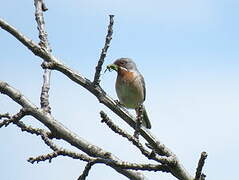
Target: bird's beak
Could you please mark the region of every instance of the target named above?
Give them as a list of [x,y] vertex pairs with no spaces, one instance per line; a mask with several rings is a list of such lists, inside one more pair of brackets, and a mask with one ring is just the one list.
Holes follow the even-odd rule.
[[107,66],[107,70],[112,71],[110,70],[114,70],[118,72],[118,67],[119,69],[118,65],[114,64],[110,64]]

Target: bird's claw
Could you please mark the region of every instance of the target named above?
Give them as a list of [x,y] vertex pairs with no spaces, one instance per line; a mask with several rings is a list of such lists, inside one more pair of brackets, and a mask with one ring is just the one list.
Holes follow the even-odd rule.
[[123,107],[125,106],[118,100],[114,100],[117,105]]

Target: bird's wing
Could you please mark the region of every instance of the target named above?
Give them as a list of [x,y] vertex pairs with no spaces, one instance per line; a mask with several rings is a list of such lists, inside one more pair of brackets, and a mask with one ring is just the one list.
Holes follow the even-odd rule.
[[146,99],[146,91],[145,82],[143,77],[140,73],[140,77],[143,88],[144,100]]

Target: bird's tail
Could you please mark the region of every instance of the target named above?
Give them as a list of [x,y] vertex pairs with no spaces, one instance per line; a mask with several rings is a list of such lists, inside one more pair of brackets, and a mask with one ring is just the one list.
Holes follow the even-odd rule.
[[[142,106],[143,116],[143,120],[142,125],[149,129],[151,129],[151,124],[149,119],[145,108],[143,104]],[[138,110],[136,110],[137,115],[138,114]]]

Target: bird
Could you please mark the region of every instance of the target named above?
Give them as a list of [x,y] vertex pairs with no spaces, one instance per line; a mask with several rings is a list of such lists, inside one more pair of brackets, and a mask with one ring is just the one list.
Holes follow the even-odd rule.
[[142,112],[143,116],[142,121],[142,125],[149,129],[151,128],[151,124],[148,117],[146,110],[143,104],[145,100],[146,96],[146,91],[144,78],[140,72],[139,72],[135,63],[132,59],[128,58],[119,58],[114,61],[114,63],[107,66],[107,69],[111,70],[112,69],[116,71],[117,72],[117,76],[115,84],[116,93],[118,97],[119,101],[119,103],[128,109],[135,109],[137,116],[139,113],[139,109],[141,105],[142,108]]

